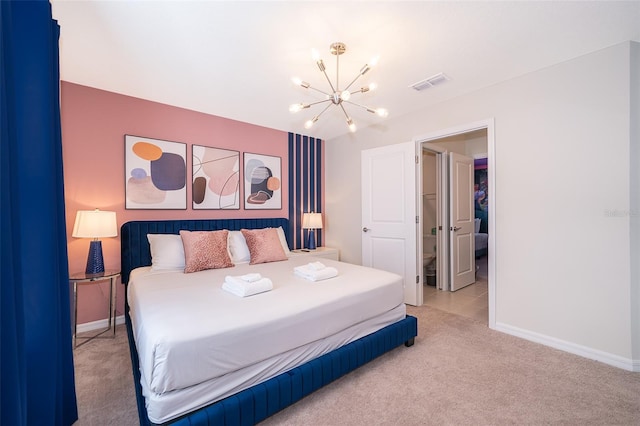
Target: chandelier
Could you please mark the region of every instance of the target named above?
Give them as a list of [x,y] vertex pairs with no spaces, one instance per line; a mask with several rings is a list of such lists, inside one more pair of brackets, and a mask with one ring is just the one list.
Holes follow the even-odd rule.
[[356,94],[361,93],[365,93],[376,89],[376,85],[373,83],[367,86],[363,86],[353,92],[349,90],[359,78],[368,72],[377,62],[377,58],[364,65],[356,76],[344,89],[340,89],[339,72],[339,58],[346,50],[346,44],[337,42],[330,45],[330,53],[336,56],[336,73],[335,84],[333,84],[326,72],[326,68],[317,51],[313,50],[313,58],[319,69],[325,77],[329,85],[330,91],[326,92],[317,88],[313,87],[308,83],[297,78],[291,79],[295,84],[300,86],[305,89],[310,89],[318,92],[324,95],[325,99],[319,101],[308,103],[299,103],[291,105],[289,109],[292,114],[315,105],[328,103],[321,112],[305,122],[305,128],[309,129],[317,122],[321,115],[333,105],[340,108],[346,117],[346,122],[350,131],[355,132],[356,126],[353,120],[347,112],[345,108],[345,104],[353,105],[364,109],[381,117],[387,117],[388,111],[383,108],[373,108],[354,102],[351,97]]

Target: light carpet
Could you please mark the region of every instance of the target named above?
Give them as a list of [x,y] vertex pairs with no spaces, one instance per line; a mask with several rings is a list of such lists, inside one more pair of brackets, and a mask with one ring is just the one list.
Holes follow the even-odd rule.
[[[408,313],[417,317],[419,334],[413,347],[399,347],[341,378],[264,421],[261,425],[573,425],[640,425],[640,374],[626,371],[491,330],[486,325],[464,317],[427,307],[407,307]],[[96,339],[74,350],[79,414],[77,425],[137,425],[138,420],[125,326],[118,326],[116,339]]]

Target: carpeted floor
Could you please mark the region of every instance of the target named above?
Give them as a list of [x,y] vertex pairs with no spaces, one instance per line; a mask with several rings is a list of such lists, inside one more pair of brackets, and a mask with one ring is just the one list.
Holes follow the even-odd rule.
[[94,339],[76,348],[74,352],[75,378],[79,420],[74,424],[87,426],[120,425],[125,426],[139,424],[131,364],[126,329],[124,324],[116,327],[116,337]]
[[[419,335],[414,346],[409,348],[402,346],[332,383],[261,423],[265,426],[276,425],[469,425],[640,425],[640,373],[628,372],[488,329],[485,324],[453,314],[427,307],[408,307],[408,312],[418,318]],[[125,328],[120,326],[115,340],[105,339],[95,340],[75,349],[76,381],[80,418],[76,425],[134,425],[138,423]]]

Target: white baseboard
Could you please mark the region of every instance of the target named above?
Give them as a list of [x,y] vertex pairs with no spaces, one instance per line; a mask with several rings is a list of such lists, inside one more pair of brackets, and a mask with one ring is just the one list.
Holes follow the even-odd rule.
[[496,323],[495,330],[541,344],[586,358],[601,362],[605,364],[633,372],[640,372],[640,360],[633,360],[609,353],[562,340],[502,323]]
[[[77,333],[87,332],[95,330],[104,329],[108,327],[108,318],[103,319],[95,321],[81,324],[77,324]],[[125,322],[124,315],[120,315],[115,317],[116,325],[124,324]]]

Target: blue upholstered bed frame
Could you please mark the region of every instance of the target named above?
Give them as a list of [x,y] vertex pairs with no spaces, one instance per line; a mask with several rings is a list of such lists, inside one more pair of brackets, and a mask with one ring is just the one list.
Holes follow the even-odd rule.
[[[261,421],[301,399],[305,396],[373,359],[403,344],[411,346],[417,333],[417,321],[415,317],[407,316],[400,321],[266,381],[174,420],[170,423],[176,425],[252,425]],[[288,241],[292,241],[288,219],[279,218],[257,219],[183,220],[135,221],[123,224],[121,228],[121,255],[122,283],[127,285],[130,272],[137,267],[151,265],[151,256],[146,234],[178,234],[180,230],[229,230],[252,229],[283,226]],[[141,388],[138,355],[133,336],[128,303],[125,296],[125,318],[130,350],[140,425],[150,425]]]

